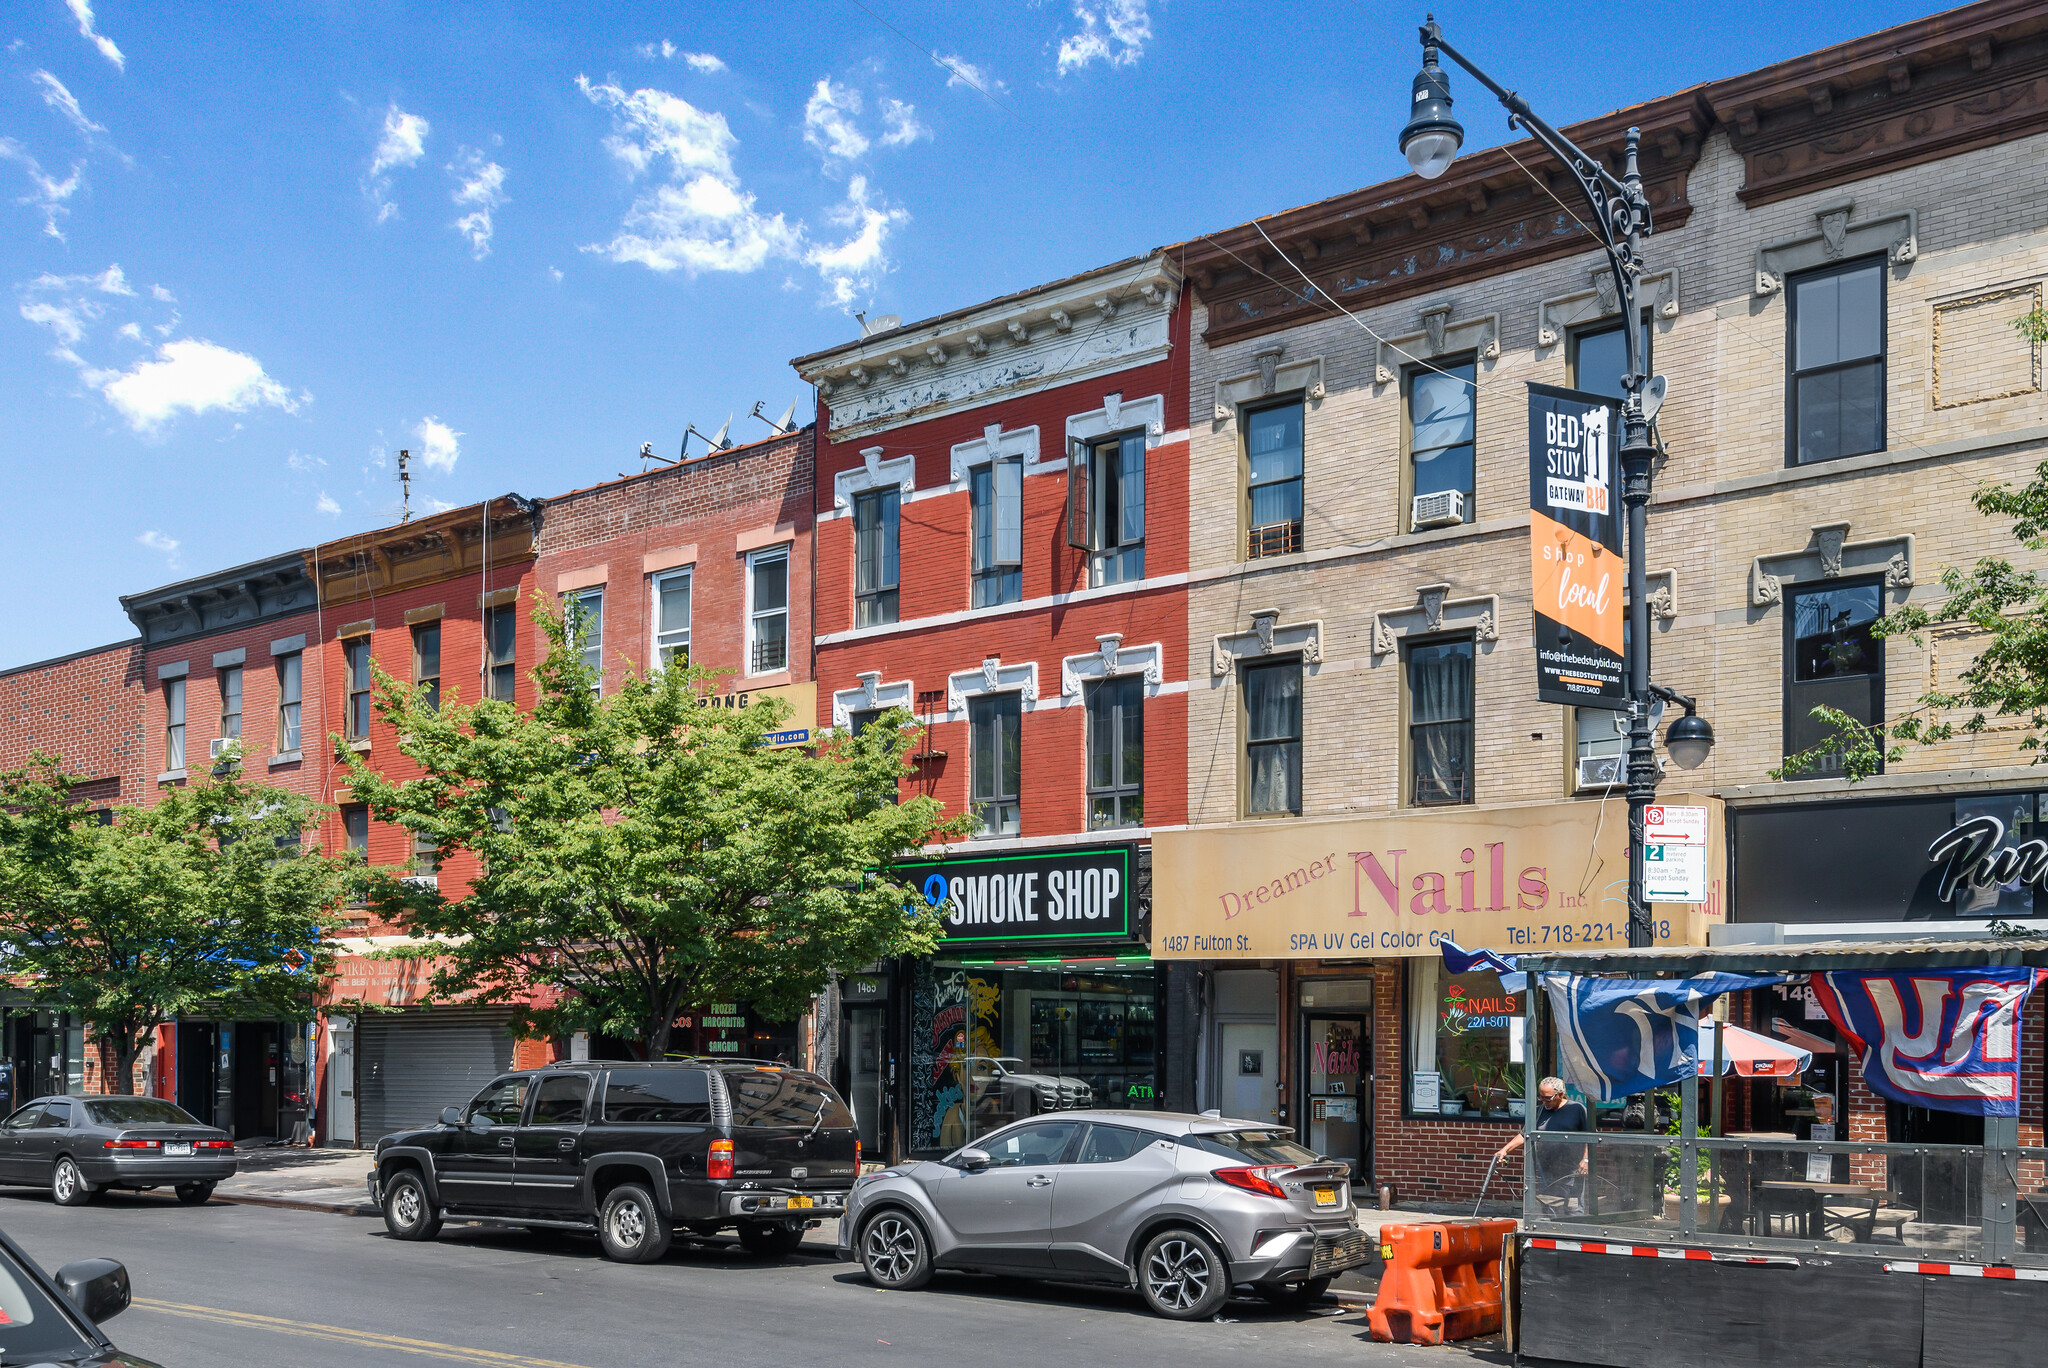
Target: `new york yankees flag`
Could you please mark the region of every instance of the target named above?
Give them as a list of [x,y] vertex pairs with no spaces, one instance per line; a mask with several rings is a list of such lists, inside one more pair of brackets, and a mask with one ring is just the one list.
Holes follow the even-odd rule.
[[2027,997],[2047,971],[2017,966],[1887,971],[1841,971],[1812,974],[1810,987],[1845,1041],[1859,1054],[1864,1080],[1873,1091],[1893,1100],[1933,1109],[1990,1117],[2018,1116],[2021,1013]]

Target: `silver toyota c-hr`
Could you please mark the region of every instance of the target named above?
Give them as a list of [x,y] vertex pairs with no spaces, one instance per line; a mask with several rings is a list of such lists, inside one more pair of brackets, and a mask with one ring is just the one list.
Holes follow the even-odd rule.
[[1191,1320],[1212,1316],[1238,1284],[1280,1304],[1318,1299],[1334,1274],[1369,1261],[1372,1251],[1351,1207],[1348,1165],[1320,1158],[1290,1141],[1291,1130],[1250,1121],[1160,1112],[1096,1110],[1060,1113],[1016,1123],[938,1161],[905,1163],[856,1180],[840,1225],[839,1258],[860,1263],[877,1286],[914,1289],[944,1269],[1134,1286],[1158,1315]]

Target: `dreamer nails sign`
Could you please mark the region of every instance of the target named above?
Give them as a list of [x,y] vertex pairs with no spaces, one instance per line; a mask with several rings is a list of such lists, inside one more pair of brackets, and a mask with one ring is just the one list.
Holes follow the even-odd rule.
[[920,893],[925,902],[941,910],[945,943],[1108,941],[1129,939],[1132,849],[1125,846],[1011,852],[997,855],[901,862],[891,872]]

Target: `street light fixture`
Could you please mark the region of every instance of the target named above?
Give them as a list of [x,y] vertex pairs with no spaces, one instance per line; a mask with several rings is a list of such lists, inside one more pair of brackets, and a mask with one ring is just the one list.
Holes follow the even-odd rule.
[[1651,383],[1645,370],[1640,327],[1641,242],[1652,230],[1650,208],[1638,165],[1640,129],[1627,129],[1623,173],[1620,178],[1541,119],[1519,95],[1499,85],[1445,40],[1432,14],[1420,30],[1424,63],[1413,84],[1412,117],[1401,133],[1400,148],[1416,172],[1427,180],[1442,176],[1462,145],[1463,129],[1452,115],[1449,82],[1439,63],[1440,52],[1468,72],[1509,110],[1509,128],[1523,128],[1570,169],[1590,210],[1587,226],[1609,258],[1619,298],[1627,363],[1622,410],[1624,440],[1619,455],[1626,523],[1628,630],[1628,740],[1626,773],[1629,833],[1628,932],[1631,947],[1653,944],[1651,912],[1644,895],[1645,814],[1654,797],[1657,778],[1651,700],[1660,695],[1685,703],[1687,715],[1674,722],[1667,741],[1673,760],[1688,770],[1703,762],[1712,744],[1711,727],[1695,714],[1693,702],[1653,686],[1649,678],[1649,625],[1645,538],[1654,453],[1642,391]]

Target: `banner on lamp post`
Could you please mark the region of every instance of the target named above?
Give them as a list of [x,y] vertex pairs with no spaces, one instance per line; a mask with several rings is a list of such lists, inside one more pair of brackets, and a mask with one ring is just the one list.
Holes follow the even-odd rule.
[[1616,464],[1621,412],[1615,402],[1602,396],[1531,383],[1529,388],[1530,508],[1534,636],[1537,654],[1539,700],[1552,703],[1620,709],[1627,706],[1623,632],[1625,584]]

